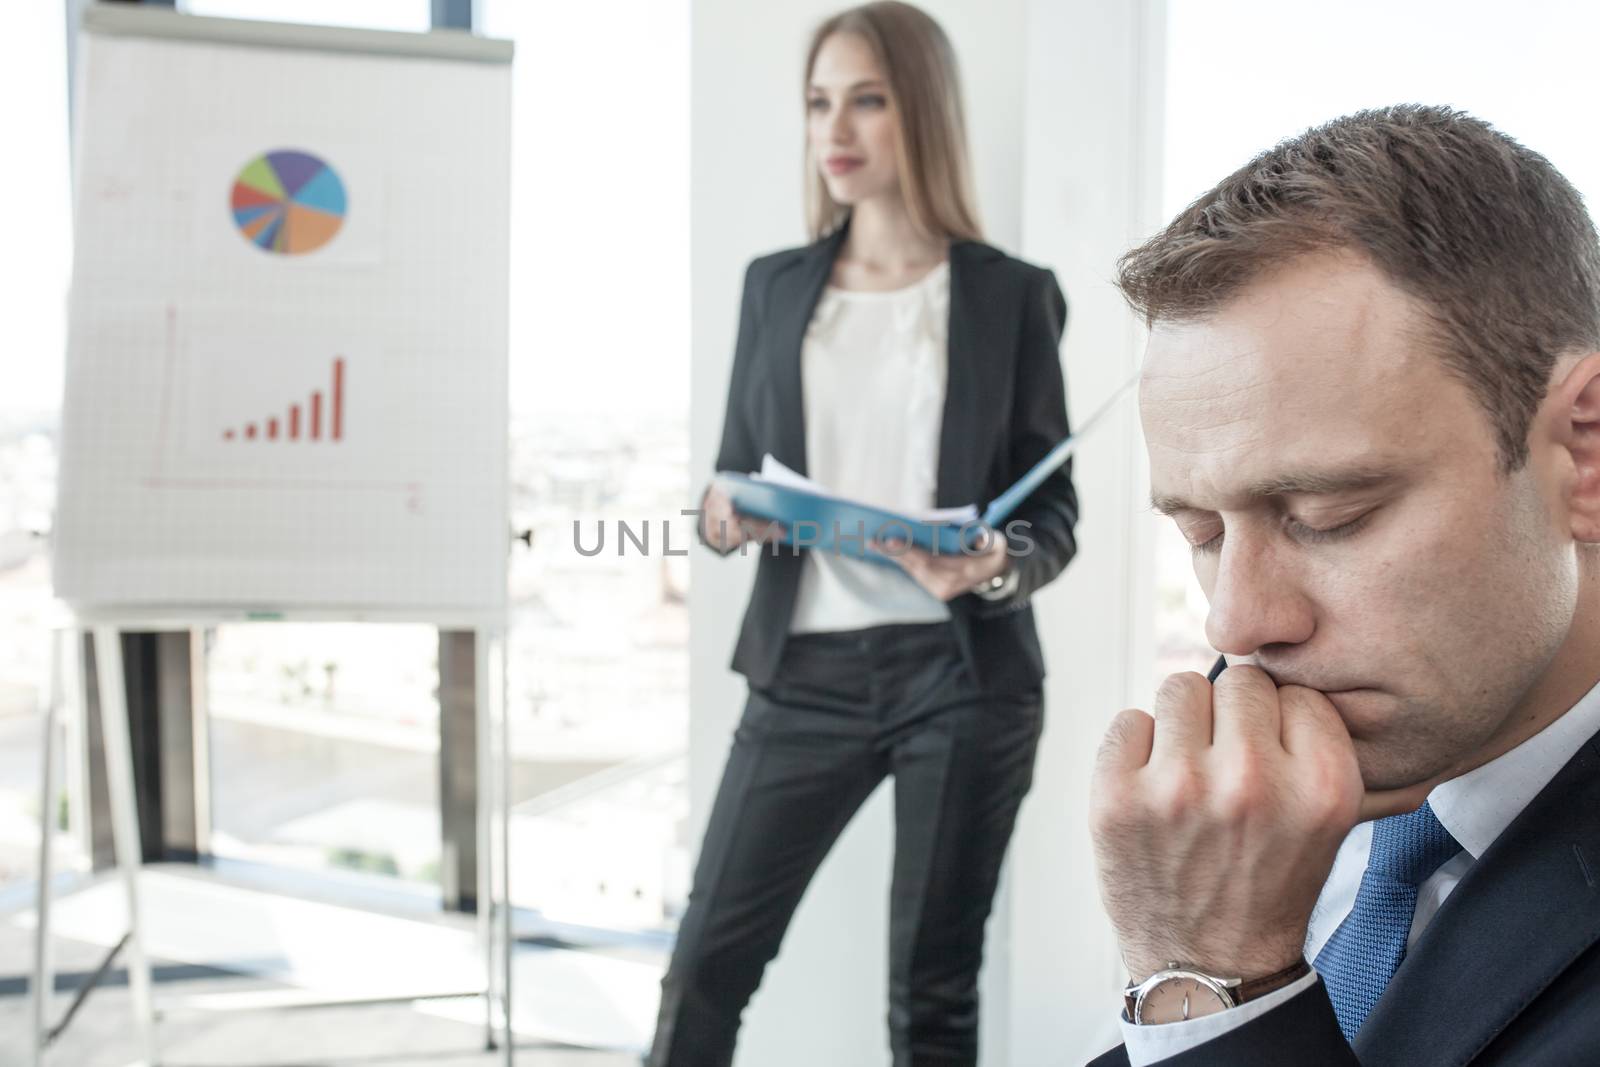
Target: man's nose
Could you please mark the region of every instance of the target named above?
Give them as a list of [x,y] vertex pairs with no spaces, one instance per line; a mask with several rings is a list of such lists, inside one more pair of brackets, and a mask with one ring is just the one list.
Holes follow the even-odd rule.
[[1209,596],[1209,611],[1206,623],[1207,639],[1218,652],[1238,656],[1252,655],[1268,645],[1299,644],[1309,639],[1315,628],[1315,612],[1286,549],[1266,543],[1265,539],[1231,535],[1221,548],[1218,566]]

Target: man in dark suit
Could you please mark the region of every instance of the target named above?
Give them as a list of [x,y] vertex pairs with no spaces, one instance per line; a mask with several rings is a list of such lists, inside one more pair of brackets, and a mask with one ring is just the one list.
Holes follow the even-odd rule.
[[1125,710],[1112,722],[1096,764],[1093,828],[1103,898],[1130,973],[1119,1046],[1095,1065],[1572,1067],[1600,1063],[1600,247],[1577,191],[1543,158],[1469,115],[1404,105],[1342,118],[1278,145],[1223,181],[1121,262],[1120,287],[1152,327],[1141,395],[1155,504],[1188,538],[1210,607],[1206,634],[1231,669],[1168,678],[1149,713]]

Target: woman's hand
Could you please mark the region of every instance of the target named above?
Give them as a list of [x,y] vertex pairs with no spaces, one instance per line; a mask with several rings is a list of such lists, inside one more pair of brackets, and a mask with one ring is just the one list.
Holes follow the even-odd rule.
[[731,499],[713,484],[707,490],[702,500],[700,521],[702,539],[720,552],[728,553],[748,542],[762,544],[783,540],[786,535],[783,525],[740,513],[734,508]]
[[1010,564],[1005,537],[986,529],[982,552],[932,553],[904,541],[874,542],[871,547],[895,561],[926,590],[941,601],[946,602],[1005,572]]

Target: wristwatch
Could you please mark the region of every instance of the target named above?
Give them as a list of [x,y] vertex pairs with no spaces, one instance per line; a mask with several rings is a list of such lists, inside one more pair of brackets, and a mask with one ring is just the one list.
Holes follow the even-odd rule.
[[1009,566],[1004,572],[972,588],[971,592],[986,600],[1001,600],[1013,595],[1019,586],[1019,576],[1016,568]]
[[1310,966],[1303,957],[1290,967],[1258,979],[1222,978],[1191,969],[1174,962],[1136,985],[1131,984],[1124,990],[1125,1010],[1128,1020],[1138,1025],[1152,1025],[1178,1022],[1214,1014],[1240,1005],[1288,985],[1311,972]]

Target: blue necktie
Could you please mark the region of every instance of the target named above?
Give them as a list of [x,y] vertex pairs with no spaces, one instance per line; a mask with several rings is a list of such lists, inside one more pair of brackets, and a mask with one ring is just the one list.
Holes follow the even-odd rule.
[[1314,960],[1327,989],[1344,1037],[1352,1042],[1404,958],[1420,885],[1461,848],[1425,803],[1417,811],[1374,821],[1370,857],[1352,910]]

